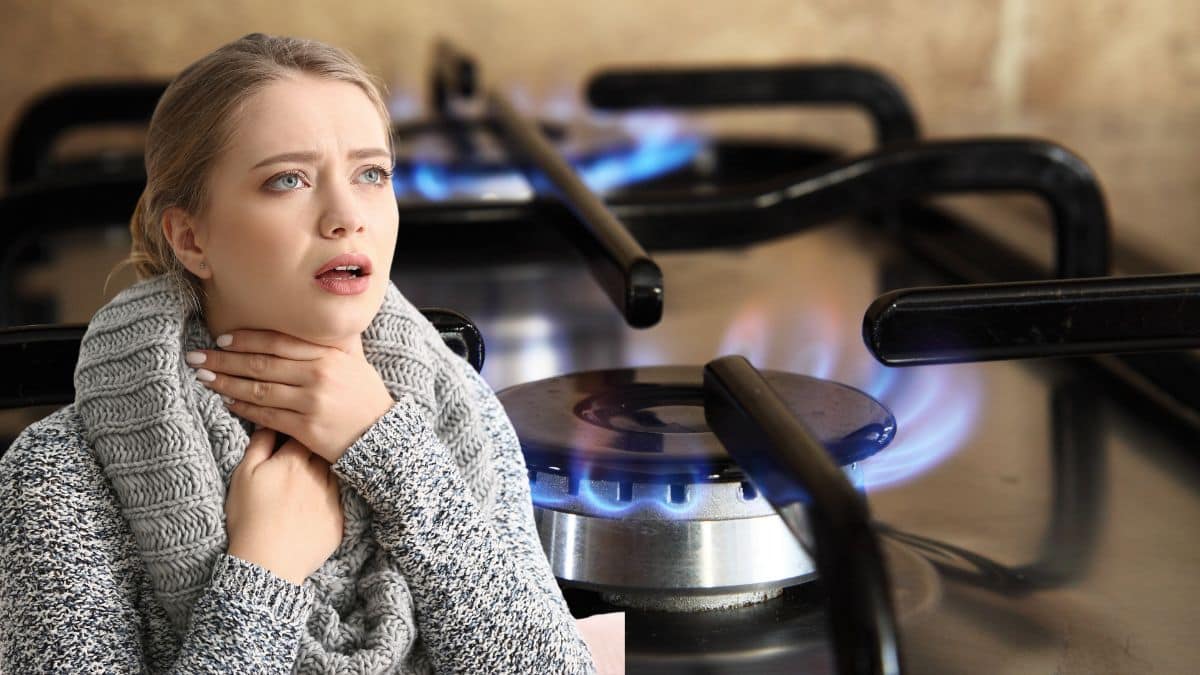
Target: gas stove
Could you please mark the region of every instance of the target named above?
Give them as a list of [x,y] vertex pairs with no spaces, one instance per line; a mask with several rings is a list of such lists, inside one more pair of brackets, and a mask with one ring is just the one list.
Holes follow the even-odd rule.
[[[624,610],[628,672],[1186,673],[1200,655],[1191,638],[1199,589],[1190,569],[1200,550],[1188,527],[1200,518],[1200,470],[1192,452],[1200,422],[1199,277],[1183,274],[1102,279],[1123,250],[1111,244],[1103,192],[1084,162],[1065,148],[1037,139],[923,140],[905,95],[878,71],[853,65],[624,71],[597,74],[586,89],[590,105],[617,113],[640,108],[836,104],[858,106],[871,118],[879,148],[860,156],[812,142],[693,136],[681,122],[648,133],[639,124],[576,126],[527,118],[501,91],[484,90],[475,60],[443,43],[434,56],[431,119],[396,123],[403,152],[395,176],[403,230],[392,278],[417,305],[449,306],[471,316],[488,342],[484,377],[498,390],[525,449],[537,522],[549,558],[575,616]],[[77,164],[78,175],[29,179],[0,199],[0,222],[23,221],[66,233],[83,219],[121,223],[141,186],[116,160]],[[47,272],[75,251],[116,261],[126,249],[110,232],[46,243],[37,261],[14,254],[33,236],[6,227],[0,307],[31,286],[31,264],[69,287],[69,274]],[[991,209],[1003,229],[1043,228],[1054,235],[1050,256],[1030,238],[998,237],[962,212],[927,198],[996,190],[1030,193],[1049,205],[1047,220]],[[83,321],[91,313],[60,306],[55,321]]]
[[[864,101],[882,147],[863,157],[809,144],[716,137],[691,146],[685,134],[659,144],[692,159],[649,179],[606,190],[600,213],[496,92],[483,92],[460,71],[471,60],[452,50],[440,52],[439,110],[454,119],[453,91],[474,102],[533,189],[528,195],[495,194],[408,207],[409,223],[440,222],[460,235],[491,229],[557,261],[571,244],[590,265],[532,265],[510,294],[487,293],[503,276],[487,267],[474,273],[479,305],[461,308],[482,324],[522,316],[562,332],[516,340],[488,371],[523,441],[543,544],[576,614],[625,610],[629,672],[1129,672],[1187,668],[1189,650],[1176,648],[1191,604],[1162,585],[1149,602],[1142,563],[1153,565],[1157,576],[1186,584],[1190,539],[1165,524],[1151,534],[1150,546],[1173,552],[1141,563],[1141,520],[1155,520],[1156,500],[1122,499],[1118,514],[1108,492],[1154,492],[1164,459],[1173,467],[1163,494],[1182,523],[1200,515],[1195,470],[1186,454],[1195,387],[1163,372],[1194,373],[1194,354],[1179,352],[1111,356],[1112,351],[1196,347],[1197,278],[1184,276],[1075,282],[1108,273],[1111,250],[1103,192],[1084,162],[1062,147],[1036,139],[921,141],[903,95],[870,69],[831,68],[604,73],[589,83],[588,98],[595,107],[750,105]],[[770,444],[762,441],[735,449],[712,433],[700,367],[725,354],[744,354],[821,442],[842,438],[821,425],[832,416],[854,428],[871,414],[840,416],[833,391],[856,391],[896,423],[874,438],[885,448],[842,464],[841,481],[869,496],[869,515],[845,492],[822,500],[840,505],[809,523],[812,501],[767,500],[773,481],[796,473],[771,463],[749,470]],[[1001,242],[956,213],[917,202],[919,198],[972,191],[1022,191],[1046,201],[1055,244],[1048,269],[1031,263],[1044,253]],[[631,258],[645,261],[653,250],[662,314],[636,312]],[[806,412],[786,383],[799,381],[828,388]],[[611,217],[645,249],[633,256],[607,238]],[[419,294],[437,274],[423,267],[400,275]],[[1056,279],[1065,281],[958,289],[944,284]],[[1090,360],[969,362],[1104,353]],[[1115,461],[1142,468],[1117,483],[1108,480]],[[1130,391],[1152,392],[1161,405],[1151,411]],[[546,297],[546,289],[566,289],[567,303]],[[838,85],[815,84],[836,72]],[[588,184],[586,159],[576,173]]]

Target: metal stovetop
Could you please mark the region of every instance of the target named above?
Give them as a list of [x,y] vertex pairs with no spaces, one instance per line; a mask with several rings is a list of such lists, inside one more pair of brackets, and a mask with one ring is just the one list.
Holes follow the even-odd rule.
[[[526,325],[558,326],[547,338],[491,340],[484,373],[496,388],[574,370],[661,364],[700,364],[726,353],[743,353],[758,367],[816,373],[877,393],[897,414],[899,429],[892,448],[864,465],[867,482],[889,480],[897,470],[888,453],[917,459],[953,449],[944,460],[903,482],[868,489],[871,507],[889,542],[898,543],[936,563],[940,584],[921,601],[921,611],[901,619],[902,648],[908,672],[1073,673],[1157,673],[1189,671],[1200,652],[1192,638],[1200,586],[1193,573],[1200,547],[1190,528],[1200,521],[1200,475],[1195,458],[1196,431],[1132,400],[1124,389],[1065,359],[917,367],[884,372],[869,355],[861,339],[862,312],[887,285],[935,279],[866,224],[842,222],[735,252],[659,254],[667,295],[662,323],[646,331],[627,328],[583,269],[568,265],[453,273],[412,270],[396,280],[417,304],[448,304],[472,316],[486,337],[512,330],[514,317],[527,316]],[[960,444],[946,441],[964,416],[974,419]],[[548,344],[559,351],[552,360],[536,356]],[[747,664],[725,661],[730,671],[749,672]],[[904,570],[893,570],[894,584],[905,586]],[[829,663],[817,656],[806,667]],[[503,293],[486,293],[502,282]]]

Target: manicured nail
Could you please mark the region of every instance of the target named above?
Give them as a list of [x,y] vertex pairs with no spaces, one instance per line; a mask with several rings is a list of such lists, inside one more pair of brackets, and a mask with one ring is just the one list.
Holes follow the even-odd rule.
[[211,371],[201,368],[195,369],[195,375],[197,379],[203,382],[211,382],[215,380],[215,374]]
[[234,403],[234,399],[226,395],[221,395],[221,398],[226,405],[230,405]]
[[233,340],[232,335],[228,334],[222,334],[216,338],[216,344],[220,347],[224,348],[230,346]]
[[185,354],[185,361],[191,365],[198,365],[204,363],[206,360],[206,354],[198,351],[190,351]]

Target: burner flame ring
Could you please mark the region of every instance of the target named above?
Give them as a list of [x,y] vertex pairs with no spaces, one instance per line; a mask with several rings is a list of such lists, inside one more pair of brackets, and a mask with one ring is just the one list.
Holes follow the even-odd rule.
[[[538,532],[555,576],[567,585],[601,592],[612,604],[664,611],[690,611],[725,608],[763,601],[815,576],[815,562],[766,499],[760,495],[703,421],[702,370],[695,367],[663,366],[643,369],[584,372],[518,385],[498,393],[519,436],[528,466]],[[854,484],[861,484],[860,460],[881,450],[893,437],[896,423],[890,412],[867,394],[842,384],[789,373],[766,371],[765,376],[822,440]]]

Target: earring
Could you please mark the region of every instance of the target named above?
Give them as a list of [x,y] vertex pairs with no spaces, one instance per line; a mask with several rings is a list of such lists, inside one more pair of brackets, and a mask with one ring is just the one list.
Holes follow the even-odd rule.
[[205,262],[201,262],[200,261],[199,266],[202,269],[206,269],[207,267],[207,263]]

